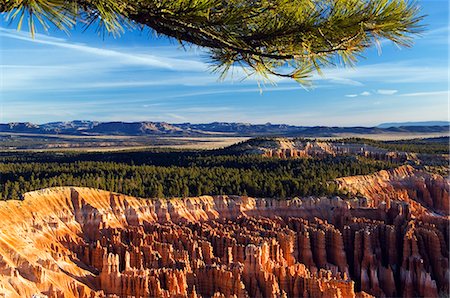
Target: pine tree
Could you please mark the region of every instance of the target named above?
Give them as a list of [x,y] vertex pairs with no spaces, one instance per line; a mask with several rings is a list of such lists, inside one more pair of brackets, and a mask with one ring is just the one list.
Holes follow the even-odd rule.
[[190,195],[189,191],[189,187],[185,184],[183,185],[183,189],[182,196],[184,197],[188,197]]
[[156,198],[163,198],[164,196],[164,190],[163,186],[159,183],[157,183],[156,188]]

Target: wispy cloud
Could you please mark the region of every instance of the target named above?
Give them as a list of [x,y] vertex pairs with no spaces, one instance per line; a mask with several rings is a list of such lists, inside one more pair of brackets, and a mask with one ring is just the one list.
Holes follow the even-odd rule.
[[131,53],[108,49],[89,46],[84,44],[71,43],[64,39],[56,38],[50,38],[43,35],[39,35],[34,38],[32,38],[23,34],[11,33],[11,29],[0,28],[0,36],[24,41],[67,49],[85,53],[92,55],[108,58],[112,59],[116,64],[121,63],[131,65],[136,65],[175,70],[206,71],[208,68],[207,64],[199,61],[184,59],[177,59],[168,57],[145,54],[141,54]]
[[423,42],[426,42],[427,44],[440,45],[444,45],[444,46],[449,44],[449,25],[441,27],[425,32],[423,38]]
[[[450,91],[436,91],[418,92],[410,93],[398,94],[398,90],[392,89],[379,89],[375,92],[380,95],[396,95],[406,97],[426,97],[430,96],[449,95]],[[363,91],[363,92],[356,94],[349,94],[345,95],[346,97],[353,98],[361,96],[369,96],[373,94],[372,92],[368,91]]]
[[370,96],[372,93],[368,91],[364,91],[358,94],[350,94],[344,95],[347,97],[351,98],[355,98],[359,96]]
[[387,89],[378,89],[377,92],[378,94],[383,95],[393,95],[397,93],[398,91],[399,90]]
[[428,65],[422,60],[411,60],[407,61],[388,63],[384,63],[365,65],[361,65],[355,68],[331,68],[323,70],[324,76],[316,79],[326,80],[329,78],[336,78],[352,80],[356,80],[366,84],[370,82],[387,83],[416,83],[439,82],[447,82],[448,70],[445,65]]
[[[19,54],[13,51],[3,52],[2,79],[2,91],[18,93],[37,91],[46,92],[61,91],[71,91],[93,89],[124,89],[128,88],[177,85],[182,86],[199,86],[218,82],[216,77],[210,75],[207,69],[207,64],[201,61],[199,55],[182,58],[168,57],[162,54],[152,55],[133,52],[133,48],[117,50],[95,47],[84,44],[77,44],[71,43],[64,39],[51,37],[39,34],[33,39],[23,33],[0,27],[0,37],[4,40],[19,40],[29,43]],[[161,76],[160,71],[166,71],[165,75]],[[40,47],[35,45],[45,45],[49,47]]]
[[175,120],[180,120],[185,121],[186,119],[187,118],[183,116],[178,114],[172,113],[166,113],[166,115]]
[[305,89],[299,86],[294,86],[290,87],[264,87],[260,88],[256,87],[252,88],[241,88],[213,89],[201,91],[193,92],[186,92],[178,94],[168,96],[165,98],[180,98],[200,96],[220,94],[225,94],[229,93],[233,94],[246,93],[254,93],[258,92],[263,93],[273,92],[292,91],[298,91],[302,90],[305,91]]
[[408,93],[402,94],[399,96],[414,97],[419,97],[438,96],[440,95],[449,96],[450,92],[449,90],[446,90],[442,91],[434,91],[422,92]]
[[190,107],[181,109],[179,110],[184,112],[191,113],[203,113],[229,111],[233,109],[231,107],[223,106],[212,106],[208,107],[204,106],[199,106],[197,107]]
[[132,80],[120,81],[116,80],[107,82],[106,81],[92,82],[87,82],[79,84],[75,84],[71,86],[64,88],[67,90],[68,88],[77,89],[108,89],[129,88],[133,88],[146,87],[178,85],[179,86],[204,86],[212,84],[218,83],[218,80],[210,75],[200,75],[190,76],[181,75],[172,77],[168,76],[169,77],[163,79],[157,78],[152,79],[154,80]]

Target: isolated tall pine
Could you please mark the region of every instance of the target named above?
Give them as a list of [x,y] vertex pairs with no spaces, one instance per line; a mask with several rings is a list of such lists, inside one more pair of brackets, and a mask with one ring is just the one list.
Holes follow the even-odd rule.
[[0,10],[6,18],[12,20],[20,29],[24,23],[28,23],[29,30],[34,36],[37,22],[46,30],[51,22],[62,30],[68,30],[75,25],[99,26],[100,31],[118,34],[129,28],[149,29],[156,34],[168,36],[177,40],[184,46],[196,45],[209,50],[214,69],[224,74],[233,66],[241,65],[248,74],[257,73],[265,78],[288,77],[304,83],[304,79],[322,67],[332,64],[353,64],[364,49],[377,43],[382,39],[388,39],[401,46],[411,46],[411,37],[420,31],[420,22],[423,18],[416,3],[405,0],[0,0]]

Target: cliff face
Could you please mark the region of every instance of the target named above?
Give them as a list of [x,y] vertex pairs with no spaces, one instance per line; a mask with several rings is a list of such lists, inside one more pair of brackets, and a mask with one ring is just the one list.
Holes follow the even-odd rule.
[[35,294],[51,297],[104,297],[108,296],[165,297],[361,297],[375,296],[436,297],[449,292],[448,248],[448,219],[432,214],[412,219],[408,205],[403,202],[392,201],[389,208],[352,208],[350,203],[337,198],[309,198],[284,201],[222,196],[159,200],[140,199],[87,188],[53,188],[25,194],[24,201],[0,202],[0,292],[9,297],[30,297]]
[[332,144],[325,142],[315,142],[317,141],[309,142],[295,141],[287,139],[276,139],[272,141],[272,146],[267,146],[267,144],[262,143],[260,149],[262,151],[262,155],[269,157],[288,158],[305,157],[312,156],[321,157],[329,155],[336,155],[336,151]]
[[410,154],[402,152],[392,152],[385,149],[375,147],[370,145],[354,143],[345,143],[331,142],[311,141],[282,138],[275,138],[273,139],[254,139],[234,146],[234,150],[238,152],[250,154],[259,154],[267,157],[288,158],[319,157],[346,155],[357,155],[379,160],[395,162],[403,162],[410,158]]
[[439,175],[416,170],[410,166],[402,166],[395,169],[387,171],[381,171],[371,175],[347,177],[336,179],[342,189],[346,189],[355,194],[361,195],[368,199],[368,207],[377,207],[383,202],[389,205],[391,200],[400,200],[410,203],[413,214],[421,214],[426,211],[438,213],[444,215],[450,215],[450,206],[449,193],[450,186],[449,181]]

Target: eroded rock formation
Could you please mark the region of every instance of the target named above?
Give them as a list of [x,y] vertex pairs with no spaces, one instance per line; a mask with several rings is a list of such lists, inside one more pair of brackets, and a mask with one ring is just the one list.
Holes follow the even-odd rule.
[[391,200],[401,200],[410,204],[413,213],[421,214],[429,210],[445,215],[450,215],[449,185],[449,181],[440,175],[417,170],[410,166],[406,165],[387,171],[384,170],[371,175],[347,177],[337,179],[339,186],[343,189],[347,189],[356,195],[360,195],[366,198],[368,207],[376,207],[385,202],[389,206]]
[[362,156],[378,160],[394,162],[404,162],[412,159],[412,154],[404,152],[395,152],[365,144],[353,143],[346,143],[319,141],[298,139],[282,138],[273,138],[269,139],[254,139],[235,145],[231,147],[234,152],[250,154],[259,154],[267,157],[288,158],[320,157],[344,155],[353,155]]
[[34,295],[53,297],[310,297],[363,297],[376,296],[435,297],[449,293],[448,251],[449,247],[448,229],[449,221],[446,217],[430,214],[412,218],[408,203],[392,200],[388,208],[360,208],[354,204],[337,198],[311,198],[287,200],[259,199],[226,196],[152,200],[142,199],[86,188],[53,188],[25,194],[24,201],[0,202],[0,292],[9,297],[30,297]]

